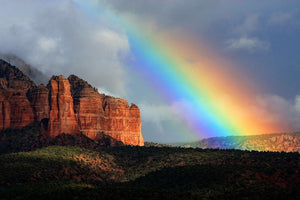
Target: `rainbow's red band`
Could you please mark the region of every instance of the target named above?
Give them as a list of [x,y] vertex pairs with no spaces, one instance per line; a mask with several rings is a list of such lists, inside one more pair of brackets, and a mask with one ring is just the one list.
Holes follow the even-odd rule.
[[179,37],[170,31],[163,33],[155,31],[155,26],[139,22],[138,19],[122,17],[118,17],[112,10],[96,1],[78,1],[78,5],[87,11],[93,13],[98,12],[117,26],[125,30],[130,42],[131,50],[135,58],[135,67],[146,74],[146,78],[154,85],[159,93],[169,102],[179,100],[188,102],[188,106],[181,110],[179,108],[178,113],[198,138],[219,136],[257,134],[277,132],[285,131],[282,125],[269,122],[261,118],[260,110],[255,105],[254,100],[258,93],[256,89],[249,85],[241,73],[234,71],[230,66],[212,54],[207,45],[200,45],[181,36]]

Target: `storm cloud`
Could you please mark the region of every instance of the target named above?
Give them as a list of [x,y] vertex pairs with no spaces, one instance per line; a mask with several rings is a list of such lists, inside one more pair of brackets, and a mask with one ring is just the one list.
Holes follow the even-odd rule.
[[[105,23],[99,23],[90,19],[90,17],[81,12],[72,1],[38,1],[34,0],[18,1],[5,1],[1,1],[0,24],[0,52],[4,54],[7,53],[15,54],[33,66],[48,74],[62,74],[67,76],[73,73],[87,80],[104,92],[124,96],[126,91],[124,88],[126,84],[126,73],[123,67],[122,61],[122,57],[128,53],[129,49],[129,44],[126,36],[120,32],[113,30]],[[111,77],[114,77],[113,82]]]
[[[157,31],[167,32],[171,30],[192,38],[200,38],[194,41],[197,46],[204,42],[210,44],[215,53],[234,63],[237,70],[245,72],[246,76],[259,86],[260,90],[256,97],[253,97],[253,109],[259,109],[261,116],[270,116],[269,112],[275,114],[267,119],[277,122],[282,121],[291,131],[300,130],[299,123],[300,117],[299,110],[300,78],[299,58],[300,44],[299,36],[300,32],[300,2],[295,0],[288,1],[250,0],[243,1],[237,0],[166,0],[162,1],[152,0],[100,0],[121,17],[129,16],[147,24],[153,24]],[[140,105],[143,124],[143,134],[146,140],[162,142],[172,142],[183,141],[180,132],[184,132],[183,125],[174,108],[184,106],[180,100],[172,102],[163,102],[154,89],[150,90],[142,86],[142,78],[134,72],[129,72],[126,60],[131,55],[130,42],[125,31],[105,20],[101,20],[78,7],[78,0],[24,0],[20,1],[0,0],[0,54],[15,54],[33,66],[47,74],[62,74],[66,76],[70,74],[75,74],[87,80],[102,92],[125,98]]]

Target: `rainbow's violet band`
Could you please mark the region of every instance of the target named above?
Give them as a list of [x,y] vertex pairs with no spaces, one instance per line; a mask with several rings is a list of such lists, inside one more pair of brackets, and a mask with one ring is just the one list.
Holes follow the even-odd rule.
[[[131,50],[137,59],[136,65],[142,70],[145,70],[148,75],[149,81],[156,83],[156,86],[159,92],[169,101],[176,99],[183,99],[190,106],[185,106],[183,111],[181,109],[180,115],[192,129],[198,133],[206,136],[221,135],[228,135],[229,133],[227,127],[225,128],[218,117],[214,114],[210,104],[206,97],[202,95],[203,93],[197,88],[197,84],[190,83],[191,79],[187,76],[183,76],[185,72],[180,68],[185,66],[183,62],[179,63],[175,63],[170,59],[166,59],[166,56],[160,52],[147,41],[136,39],[139,37],[134,37],[134,34],[129,34],[130,38]],[[234,134],[232,129],[230,134]]]
[[161,34],[134,20],[119,17],[110,8],[98,1],[93,0],[83,1],[78,0],[76,3],[93,17],[103,17],[125,30],[130,44],[131,52],[135,58],[132,64],[134,70],[138,70],[157,90],[168,102],[179,100],[187,103],[185,107],[178,110],[179,115],[186,123],[193,132],[200,138],[204,137],[268,133],[281,130],[279,125],[263,121],[259,112],[253,106],[251,102],[251,98],[255,98],[256,91],[244,82],[242,75],[233,71],[225,64],[219,61],[211,60],[207,59],[206,46],[202,48],[186,40],[171,33],[167,35]]

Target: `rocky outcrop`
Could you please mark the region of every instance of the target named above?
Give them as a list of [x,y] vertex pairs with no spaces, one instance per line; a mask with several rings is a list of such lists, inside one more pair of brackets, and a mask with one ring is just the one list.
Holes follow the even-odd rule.
[[76,134],[80,133],[79,127],[77,121],[75,117],[73,105],[73,100],[71,94],[69,81],[63,76],[53,76],[50,81],[48,85],[50,93],[49,92],[50,99],[50,103],[49,101],[50,108],[48,128],[49,134],[54,136],[58,135],[62,133],[71,133]]
[[26,91],[30,88],[34,87],[35,86],[34,82],[30,80],[30,78],[23,74],[20,70],[6,62],[0,59],[0,70],[1,88],[6,89],[10,89]]
[[10,117],[11,115],[10,104],[9,102],[1,92],[0,95],[0,130],[9,128],[10,126]]
[[18,129],[28,125],[33,122],[41,122],[43,133],[53,137],[63,133],[68,134],[78,134],[82,133],[92,139],[103,139],[103,133],[125,144],[144,146],[143,138],[141,132],[141,122],[139,108],[133,104],[130,107],[125,100],[108,96],[101,94],[94,88],[85,81],[72,74],[68,79],[62,76],[53,76],[48,83],[47,87],[42,84],[37,86],[25,75],[20,70],[1,60],[0,61],[0,130],[8,128],[14,128]]
[[0,111],[0,129],[11,128],[17,128],[15,129],[21,128],[33,122],[34,122],[34,113],[26,94],[29,89],[36,85],[26,76],[22,72],[16,68],[1,60],[0,61],[0,107],[2,108]]
[[126,144],[138,145],[142,146],[144,143],[141,131],[141,122],[139,108],[133,104],[129,106],[126,100],[103,95],[105,94],[99,94],[97,90],[83,80],[72,74],[68,79],[70,80],[72,94],[74,101],[74,108],[76,117],[77,117],[80,129],[84,134],[91,138],[96,139],[99,137],[99,133],[102,132]]
[[13,128],[18,129],[28,125],[33,122],[34,122],[34,113],[29,101],[26,96],[26,93],[23,91],[10,91],[8,95],[8,100],[10,104],[10,128]]
[[96,89],[92,88],[89,84],[76,76],[72,75],[68,78],[71,85],[71,90],[72,96],[74,100],[74,109],[76,117],[77,117],[80,129],[84,134],[91,138],[96,138],[99,132],[103,131],[104,119],[104,113],[102,105],[103,99],[105,95],[98,93]]
[[143,145],[144,143],[143,139],[140,133],[141,131],[141,123],[140,114],[139,110],[137,106],[133,104],[130,107],[125,100],[117,98],[109,97],[105,97],[103,101],[103,106],[105,117],[103,121],[103,131],[113,137],[125,143],[132,143],[135,145]]
[[37,87],[35,87],[28,91],[28,97],[30,101],[35,114],[35,120],[41,122],[39,121],[45,120],[49,118],[49,109],[50,111],[49,104],[49,89],[47,88],[42,84]]

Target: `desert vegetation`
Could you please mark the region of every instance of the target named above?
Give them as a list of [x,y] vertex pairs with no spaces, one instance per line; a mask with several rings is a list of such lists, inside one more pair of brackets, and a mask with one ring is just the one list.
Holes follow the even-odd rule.
[[217,199],[295,199],[299,197],[300,182],[299,167],[300,157],[298,153],[244,151],[233,150],[200,149],[165,147],[146,147],[124,146],[95,150],[72,146],[48,146],[34,151],[4,154],[0,156],[0,189],[1,197],[7,199],[25,198],[54,199],[60,198],[83,199],[101,198],[106,199]]

